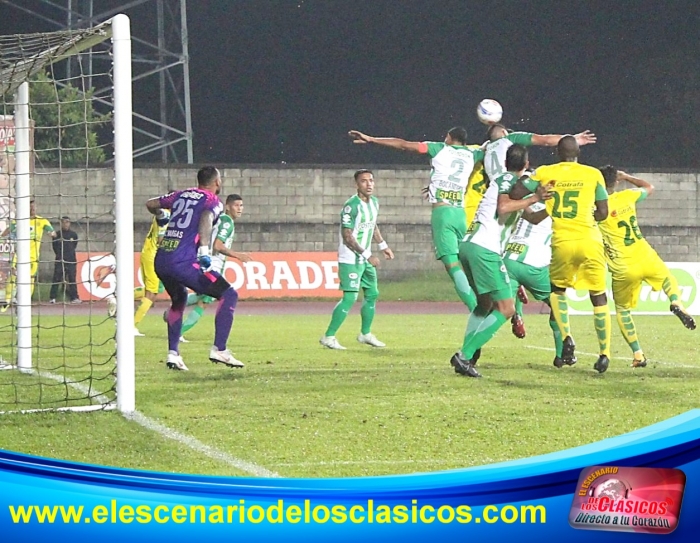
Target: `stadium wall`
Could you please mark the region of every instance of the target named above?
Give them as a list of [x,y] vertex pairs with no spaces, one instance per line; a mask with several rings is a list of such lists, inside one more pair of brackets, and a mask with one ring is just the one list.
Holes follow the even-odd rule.
[[[337,250],[339,213],[343,204],[353,193],[355,168],[347,166],[259,166],[221,166],[224,184],[222,195],[239,192],[244,198],[245,211],[237,229],[236,248],[244,252],[277,251],[333,251]],[[410,166],[380,166],[374,168],[377,195],[380,201],[379,227],[396,254],[396,260],[384,263],[382,274],[387,278],[440,269],[433,256],[430,226],[430,207],[421,197],[421,189],[427,182],[429,169]],[[639,206],[639,223],[646,237],[664,260],[700,262],[699,227],[700,205],[698,194],[699,173],[643,172],[628,170],[656,185],[656,193]],[[110,209],[112,205],[112,171],[98,170],[89,173],[93,179],[87,192],[73,195],[65,174],[60,184],[51,174],[34,176],[33,187],[39,215],[47,216],[58,229],[58,216],[69,215],[81,239],[79,251],[111,251],[113,241]],[[193,185],[197,168],[184,166],[174,168],[137,166],[134,173],[135,250],[139,250],[149,227],[150,218],[143,204],[150,197]],[[53,255],[49,237],[45,236],[42,248],[42,278],[49,280],[52,270]]]

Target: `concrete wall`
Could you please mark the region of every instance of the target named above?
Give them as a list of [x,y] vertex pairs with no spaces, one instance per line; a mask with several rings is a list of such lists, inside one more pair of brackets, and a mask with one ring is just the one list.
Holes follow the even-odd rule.
[[[337,251],[339,214],[344,201],[354,193],[353,168],[340,166],[285,167],[274,166],[223,166],[224,195],[235,192],[244,196],[245,212],[237,227],[236,247],[243,251]],[[431,207],[420,198],[420,190],[428,179],[429,169],[403,166],[384,166],[375,168],[376,192],[381,204],[379,226],[396,254],[396,260],[384,264],[383,274],[387,277],[440,268],[433,258],[429,221]],[[39,214],[53,219],[66,214],[79,223],[75,229],[83,239],[79,250],[104,251],[112,250],[113,236],[112,214],[114,191],[111,170],[59,176],[39,171],[32,182]],[[666,261],[700,261],[698,184],[700,173],[647,173],[630,171],[652,182],[658,188],[654,195],[639,206],[639,223],[647,238]],[[171,168],[136,168],[134,175],[135,250],[139,250],[148,228],[150,219],[143,203],[150,197],[195,184],[196,168],[181,167]],[[45,243],[42,260],[53,261],[50,243]],[[51,267],[42,265],[44,275]]]

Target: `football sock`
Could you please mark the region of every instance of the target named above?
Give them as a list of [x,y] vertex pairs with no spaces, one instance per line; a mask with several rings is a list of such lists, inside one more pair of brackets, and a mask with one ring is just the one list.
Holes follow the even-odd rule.
[[7,283],[5,296],[6,300],[7,305],[11,302],[15,287],[15,276],[11,274]]
[[440,259],[446,267],[448,273],[454,284],[457,293],[461,301],[469,308],[472,313],[477,304],[477,299],[475,294],[469,284],[467,277],[458,260],[457,256],[453,255],[446,255]]
[[182,329],[181,333],[183,334],[187,332],[196,325],[202,316],[204,312],[204,307],[198,306],[192,309],[183,323]]
[[610,349],[611,327],[612,329],[610,311],[607,304],[603,306],[593,306],[594,323],[598,340],[600,354],[610,357]]
[[630,311],[619,307],[616,307],[616,317],[621,332],[625,340],[635,354],[638,353],[643,354],[639,343],[635,325]]
[[557,323],[556,320],[552,319],[550,315],[549,325],[552,331],[554,340],[555,348],[555,353],[557,357],[561,357],[562,353],[563,343],[562,336]]
[[220,298],[215,318],[215,337],[214,344],[218,350],[222,351],[226,350],[226,346],[234,319],[234,314],[238,299],[238,293],[232,288],[228,288]]
[[197,304],[202,298],[203,297],[199,295],[194,293],[190,293],[187,297],[187,301],[186,305],[189,306]]
[[662,285],[662,289],[669,299],[672,304],[677,305],[682,308],[684,307],[680,301],[679,294],[679,289],[677,281],[674,276],[668,276],[664,281]]
[[378,295],[376,291],[369,292],[365,291],[365,295],[364,302],[361,308],[361,333],[364,335],[370,333],[371,327],[375,314],[376,303]]
[[515,306],[516,314],[522,317],[523,315],[523,304],[520,300],[516,294],[515,299]]
[[134,324],[137,325],[140,323],[147,313],[152,306],[154,302],[146,297],[143,297],[141,302],[135,314],[134,319]]
[[570,324],[568,312],[568,305],[565,293],[560,294],[553,291],[550,296],[550,302],[551,312],[558,326],[561,333],[561,337],[562,341],[571,335],[570,332]]
[[356,292],[344,292],[343,297],[334,308],[332,315],[331,321],[326,331],[325,335],[326,337],[335,336],[337,331],[345,320],[352,306],[357,299],[358,293]]
[[179,339],[181,335],[182,320],[184,307],[177,306],[179,307],[172,306],[167,314],[168,334],[168,338],[169,350],[178,353]]
[[[471,359],[474,355],[475,351],[483,347],[495,334],[498,330],[507,320],[505,316],[497,310],[493,310],[484,317],[477,314],[478,310],[470,316],[467,328],[462,349],[463,356],[467,359]],[[473,324],[472,321],[475,317],[479,320]]]

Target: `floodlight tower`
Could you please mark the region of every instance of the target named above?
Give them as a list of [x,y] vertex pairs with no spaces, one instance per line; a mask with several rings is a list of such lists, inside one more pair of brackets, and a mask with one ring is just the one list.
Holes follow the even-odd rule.
[[[0,0],[0,2],[37,18],[36,31],[73,30],[94,26],[122,12],[130,16],[132,37],[134,158],[143,157],[148,161],[157,161],[156,156],[164,163],[193,163],[193,142],[190,97],[189,63],[186,0],[123,0],[119,3],[112,0]],[[96,96],[103,97],[105,106],[110,106],[111,82],[90,75],[104,72],[98,65],[110,61],[103,49],[96,47],[74,58],[65,64],[65,75],[69,77],[79,71],[86,75],[89,85],[94,87]]]

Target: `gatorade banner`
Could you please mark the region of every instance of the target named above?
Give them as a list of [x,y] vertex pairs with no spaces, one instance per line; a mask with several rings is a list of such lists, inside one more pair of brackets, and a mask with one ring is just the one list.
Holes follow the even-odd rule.
[[[334,298],[340,297],[338,273],[337,252],[264,252],[250,254],[254,261],[244,263],[230,258],[225,265],[224,276],[238,292],[241,299],[260,298],[288,298],[311,297]],[[78,265],[77,272],[79,296],[81,300],[100,300],[113,293],[116,286],[116,276],[110,269],[115,263],[115,255],[103,253],[79,253],[77,255]],[[135,287],[139,288],[143,286],[140,267],[140,253],[135,253],[133,262]],[[168,294],[162,293],[160,297],[166,299]]]
[[[692,263],[666,262],[669,269],[678,282],[681,301],[692,316],[700,315],[700,300],[697,296],[700,283],[700,263]],[[643,283],[641,290],[637,307],[634,311],[635,314],[658,315],[668,315],[670,302],[663,291],[654,292],[649,284]],[[589,315],[593,313],[588,291],[568,289],[567,294],[569,301],[571,314]],[[611,285],[611,278],[608,273],[607,282],[607,295],[610,309],[614,313],[614,306]]]

